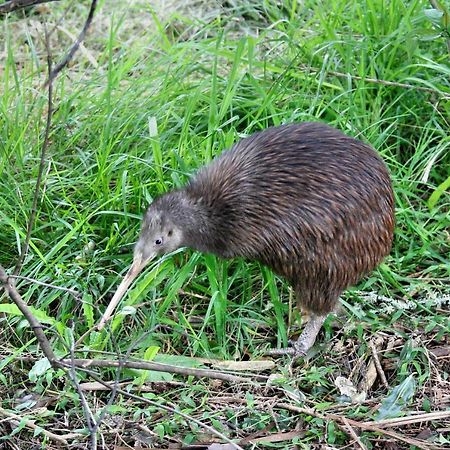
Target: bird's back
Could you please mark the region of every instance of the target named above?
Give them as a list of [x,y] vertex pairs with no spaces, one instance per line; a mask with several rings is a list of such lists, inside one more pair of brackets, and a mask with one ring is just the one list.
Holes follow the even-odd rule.
[[[373,267],[389,252],[394,225],[393,196],[389,174],[382,160],[371,147],[325,124],[314,122],[279,126],[267,129],[242,140],[202,169],[187,187],[192,196],[200,196],[212,215],[223,250],[221,256],[241,256],[259,260],[289,278],[297,275],[295,267],[332,254],[336,255],[334,264],[351,265],[356,278]],[[349,261],[344,261],[347,253]]]

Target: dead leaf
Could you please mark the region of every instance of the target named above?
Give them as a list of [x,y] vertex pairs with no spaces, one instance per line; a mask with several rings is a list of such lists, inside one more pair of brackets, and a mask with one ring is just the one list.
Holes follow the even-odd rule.
[[341,395],[348,397],[352,403],[360,403],[364,401],[366,397],[366,392],[358,392],[356,388],[353,384],[351,380],[341,376],[337,376],[335,380],[335,385],[339,390]]
[[271,434],[267,436],[260,437],[260,438],[253,439],[249,442],[253,443],[264,442],[270,443],[286,441],[290,441],[294,439],[295,437],[299,437],[303,435],[304,433],[300,431],[291,431],[289,432],[283,432]]
[[450,346],[445,346],[443,347],[439,347],[431,349],[430,350],[431,353],[438,358],[445,358],[450,356]]
[[214,368],[226,370],[239,371],[249,371],[258,372],[262,371],[269,370],[275,367],[275,362],[271,360],[258,360],[240,361],[236,361],[229,360],[225,361],[215,361],[212,365]]

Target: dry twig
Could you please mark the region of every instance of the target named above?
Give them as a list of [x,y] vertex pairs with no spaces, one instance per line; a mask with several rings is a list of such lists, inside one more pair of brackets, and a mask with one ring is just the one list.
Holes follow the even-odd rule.
[[174,373],[186,376],[202,377],[221,380],[233,383],[251,383],[255,381],[264,381],[268,378],[264,376],[254,375],[250,378],[241,376],[234,375],[214,370],[204,369],[198,369],[187,367],[176,366],[160,363],[144,361],[125,361],[107,360],[85,359],[63,359],[58,361],[66,367],[69,367],[71,363],[80,368],[118,368],[120,367],[136,369],[149,370],[160,372]]
[[367,448],[362,442],[359,437],[356,433],[355,431],[348,421],[344,416],[342,421],[349,432],[351,436],[357,444],[361,450],[367,450]]
[[52,2],[60,0],[10,0],[0,4],[0,14],[5,14],[10,13],[23,8],[28,7],[35,6],[39,4]]
[[445,411],[437,411],[429,413],[425,413],[395,418],[381,420],[376,422],[362,422],[363,425],[367,425],[374,424],[379,428],[390,427],[396,427],[418,423],[434,421],[450,418],[450,409]]
[[[437,94],[446,100],[450,100],[450,95],[431,88],[404,83],[400,82],[396,82],[387,80],[364,77],[336,71],[327,70],[326,73],[329,75],[334,76],[339,78],[343,78],[360,81],[363,81],[367,83],[384,85],[385,86],[397,87],[405,89],[410,89],[430,93]],[[300,69],[306,72],[320,73],[321,70],[304,64],[300,64]]]
[[74,55],[80,46],[85,37],[92,22],[96,8],[97,4],[97,0],[92,0],[90,7],[89,12],[82,30],[81,31],[76,40],[63,59],[51,72],[46,83],[46,85],[50,84],[56,77],[68,64],[72,59]]
[[382,368],[377,349],[375,343],[371,340],[369,343],[374,363],[378,374],[381,380],[381,381],[386,389],[389,389],[389,385],[386,378],[385,374]]
[[68,293],[72,295],[76,300],[80,300],[80,294],[76,291],[72,289],[59,286],[53,284],[40,281],[26,276],[16,275],[9,275],[8,278],[19,279],[27,281],[31,283],[50,288],[63,291]]
[[[90,443],[90,450],[97,450],[97,431],[100,419],[96,420],[87,401],[84,393],[82,389],[78,380],[77,375],[74,364],[71,364],[68,370],[68,375],[78,394],[82,407],[83,413],[87,423],[87,427],[89,431]],[[75,341],[73,333],[74,325],[72,320],[71,335],[70,355],[72,361],[74,360],[75,348]]]
[[10,280],[4,268],[0,264],[0,281],[9,297],[12,299],[29,323],[34,333],[43,352],[53,367],[57,366],[57,360],[49,341],[43,331],[43,326],[34,316],[28,306],[19,293],[14,285]]

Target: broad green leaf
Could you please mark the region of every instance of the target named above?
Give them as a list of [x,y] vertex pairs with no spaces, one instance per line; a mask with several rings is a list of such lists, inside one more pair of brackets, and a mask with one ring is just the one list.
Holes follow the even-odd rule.
[[157,354],[154,359],[155,362],[175,365],[193,368],[202,366],[202,363],[198,359],[180,355]]
[[43,358],[37,361],[36,361],[29,373],[29,377],[30,381],[35,382],[38,378],[44,374],[51,368],[51,364],[47,358]]
[[425,16],[434,24],[439,24],[444,14],[443,11],[438,10],[438,9],[431,8],[429,9],[425,9],[424,12]]
[[123,315],[135,315],[136,313],[136,308],[130,305],[125,305],[119,312],[118,314]]
[[375,420],[380,420],[397,417],[401,415],[403,410],[412,399],[415,392],[416,383],[413,375],[411,374],[400,384],[394,388],[387,398],[383,401]]
[[93,312],[92,301],[93,299],[91,294],[87,293],[83,295],[82,307],[84,316],[86,320],[88,328],[92,328],[94,324],[94,316]]
[[[160,348],[161,347],[155,346],[149,346],[144,353],[144,360],[147,361],[152,361],[157,354]],[[138,381],[137,380],[138,385],[140,385],[144,384],[147,379],[149,374],[149,370],[142,370],[141,374]]]
[[[46,323],[54,326],[57,322],[55,319],[49,316],[45,312],[30,306],[28,306],[36,319],[42,323]],[[0,304],[0,313],[3,313],[18,316],[24,316],[16,304],[6,303],[4,304]]]

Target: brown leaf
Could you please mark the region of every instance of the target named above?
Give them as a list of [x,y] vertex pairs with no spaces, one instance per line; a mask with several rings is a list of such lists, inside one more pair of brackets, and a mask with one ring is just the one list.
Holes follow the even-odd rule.
[[288,432],[283,432],[271,434],[269,435],[254,439],[250,442],[254,443],[261,442],[273,443],[275,442],[290,441],[296,437],[298,437],[302,436],[303,432],[299,431],[292,431]]
[[258,360],[240,361],[236,361],[228,360],[226,361],[215,361],[212,365],[214,368],[226,370],[239,371],[252,371],[256,372],[268,370],[275,368],[275,362],[271,360]]
[[437,358],[444,358],[450,356],[450,346],[445,346],[441,347],[437,347],[432,349],[430,349],[430,352],[434,354]]

